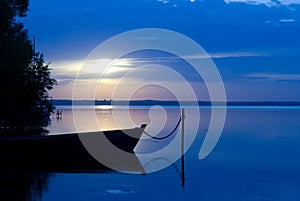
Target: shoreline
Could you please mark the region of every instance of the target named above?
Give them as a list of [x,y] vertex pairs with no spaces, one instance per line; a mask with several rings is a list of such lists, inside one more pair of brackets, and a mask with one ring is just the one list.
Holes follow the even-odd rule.
[[234,101],[222,102],[200,101],[181,101],[180,103],[177,101],[173,101],[151,100],[132,100],[128,101],[124,100],[72,100],[51,100],[52,104],[56,106],[88,106],[86,107],[93,106],[153,106],[157,105],[166,106],[183,106],[190,107],[201,106],[199,107],[207,106],[211,106],[215,107],[220,106],[224,107],[225,106],[231,106],[235,107],[240,106],[300,106],[300,101]]

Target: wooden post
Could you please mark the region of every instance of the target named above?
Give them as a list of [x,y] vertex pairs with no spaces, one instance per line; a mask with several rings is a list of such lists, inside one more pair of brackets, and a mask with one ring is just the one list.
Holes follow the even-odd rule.
[[182,120],[182,124],[181,129],[182,127],[181,134],[181,156],[182,154],[181,159],[181,165],[182,171],[181,169],[182,188],[184,188],[185,184],[185,176],[184,161],[184,150],[185,152],[184,147],[185,147],[184,144],[184,125],[185,115],[184,111],[185,112],[184,108],[182,108],[181,115]]

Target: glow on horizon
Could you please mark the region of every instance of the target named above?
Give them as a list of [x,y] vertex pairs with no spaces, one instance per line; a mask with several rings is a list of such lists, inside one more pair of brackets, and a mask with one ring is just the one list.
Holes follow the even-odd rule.
[[[101,87],[106,89],[104,94],[103,92],[101,97],[107,98],[111,95],[110,91],[113,85],[119,81],[115,78],[110,78],[111,75],[129,70],[130,62],[124,59],[113,60],[108,58],[104,58],[98,60],[90,61],[87,68],[84,68],[84,72],[82,69],[86,61],[81,60],[67,61],[62,61],[54,62],[51,66],[53,70],[52,73],[53,77],[58,81],[58,85],[55,86],[53,90],[50,91],[50,95],[55,99],[72,99],[72,94],[74,86],[75,78],[77,83],[78,81],[82,92],[83,100],[86,94],[85,91],[96,82],[98,81],[104,71],[106,76],[104,79],[101,79]],[[77,76],[80,71],[81,74],[78,78]],[[108,69],[107,64],[111,64]],[[97,98],[99,98],[96,94]]]
[[[263,73],[246,73],[238,75],[238,77],[234,74],[230,75],[231,77],[225,74],[225,84],[228,100],[238,101],[273,100],[282,101],[297,100],[298,98],[296,91],[298,91],[298,87],[295,83],[299,80],[299,74],[290,74]],[[161,62],[172,62],[173,57],[166,58],[121,58],[114,61],[108,58],[104,58],[100,60],[90,61],[96,65],[90,65],[79,79],[82,93],[82,99],[85,99],[86,89],[90,87],[93,82],[98,82],[100,77],[100,72],[105,72],[104,80],[102,78],[94,98],[101,100],[102,99],[110,99],[112,95],[115,86],[119,81],[122,76],[132,69],[138,66],[156,61]],[[72,95],[75,78],[85,62],[82,60],[71,60],[69,61],[59,61],[52,64],[49,66],[53,69],[52,73],[59,83],[50,93],[53,99],[72,99]],[[259,57],[270,56],[271,53],[249,50],[241,50],[243,51],[227,52],[220,52],[210,53],[211,57],[216,59],[225,58]],[[148,92],[143,91],[143,96],[135,98],[139,99],[157,99],[170,100],[169,97],[165,97],[159,92],[149,90]],[[202,100],[209,100],[208,95],[205,90],[205,85],[199,82],[197,83],[192,83],[197,91],[197,96]],[[140,80],[137,76],[131,79],[127,79],[128,86],[144,82],[148,80]],[[202,55],[188,55],[185,57],[194,58],[202,58]],[[180,88],[180,83],[172,82],[173,85]],[[101,66],[101,64],[110,64],[109,69],[105,66]],[[160,75],[158,72],[154,78],[158,79]],[[276,87],[273,86],[276,82]]]

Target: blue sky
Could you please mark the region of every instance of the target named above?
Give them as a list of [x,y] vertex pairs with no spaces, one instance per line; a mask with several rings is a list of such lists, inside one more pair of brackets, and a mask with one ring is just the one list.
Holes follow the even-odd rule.
[[[30,9],[27,17],[24,21],[30,35],[35,35],[37,39],[37,49],[45,54],[46,60],[50,62],[54,77],[58,78],[58,85],[51,93],[52,97],[59,99],[72,97],[72,82],[76,73],[89,53],[101,43],[113,36],[129,30],[150,27],[168,29],[184,34],[198,43],[209,53],[219,70],[224,82],[228,100],[265,100],[296,101],[300,99],[300,0],[200,0],[124,0],[106,1],[88,0],[83,1],[69,0],[60,1],[56,0],[31,0]],[[122,61],[122,67],[127,66],[129,61],[134,62],[130,56],[136,59],[137,55],[131,55]],[[205,92],[199,91],[199,99],[207,99]],[[110,98],[108,93],[103,93],[96,98]],[[153,57],[158,55],[152,53]]]

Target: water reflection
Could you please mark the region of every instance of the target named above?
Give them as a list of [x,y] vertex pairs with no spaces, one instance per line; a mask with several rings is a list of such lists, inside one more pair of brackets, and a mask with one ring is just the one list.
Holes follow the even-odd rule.
[[[199,160],[198,154],[209,124],[210,114],[209,109],[201,109],[201,120],[197,135],[194,142],[190,132],[190,127],[186,127],[186,136],[187,142],[192,141],[192,145],[185,155],[185,187],[182,191],[180,177],[182,172],[179,160],[173,163],[170,158],[150,158],[143,164],[148,168],[158,163],[172,165],[161,171],[148,175],[111,174],[115,172],[100,172],[96,174],[54,174],[48,174],[48,184],[39,186],[45,190],[32,192],[31,187],[36,186],[34,177],[28,183],[28,177],[9,175],[1,175],[1,193],[9,198],[14,194],[12,198],[16,200],[33,196],[35,200],[41,199],[46,201],[51,200],[151,200],[236,200],[299,200],[300,178],[299,170],[300,166],[299,153],[300,138],[299,131],[300,110],[266,109],[229,109],[223,134],[218,144],[210,155],[203,160]],[[57,121],[55,116],[50,132],[56,134],[75,131],[71,110],[63,110],[63,121]],[[158,149],[164,141],[158,141],[145,137],[138,146],[140,153]],[[111,110],[97,110],[97,117],[108,129],[117,127],[116,123],[111,121],[112,117]],[[143,109],[137,109],[132,111],[136,117],[134,121],[137,125],[141,123],[151,123],[148,112]],[[171,127],[177,122],[178,115],[176,110],[169,110],[174,117]],[[186,122],[193,122],[193,112],[187,111]],[[118,114],[127,122],[124,110],[119,110]],[[81,111],[83,116],[89,117],[90,110]],[[165,127],[165,131],[161,131],[161,135],[168,132],[169,127]],[[156,128],[154,123],[152,128],[149,132],[154,132]],[[18,185],[17,180],[24,179]],[[11,181],[10,177],[15,178]]]
[[37,201],[42,200],[43,195],[46,190],[47,192],[49,178],[51,178],[51,174],[47,173],[15,173],[17,172],[11,173],[7,173],[2,172],[0,175],[0,196],[1,200],[25,201]]
[[[57,119],[57,115],[53,114],[51,117],[52,122],[49,128],[49,134],[56,134],[78,132],[82,132],[104,130],[110,130],[121,129],[139,126],[145,123],[148,125],[147,128],[149,132],[159,136],[164,134],[164,132],[172,130],[178,121],[181,115],[180,108],[168,108],[170,109],[162,108],[130,108],[130,110],[121,107],[113,109],[111,108],[97,108],[94,113],[93,109],[77,108],[73,113],[70,107],[57,107],[58,111],[62,111],[63,115]],[[81,125],[77,125],[77,128],[74,124],[74,115],[76,115],[76,118],[80,118]],[[164,122],[160,122],[161,117],[160,109],[163,109],[165,112],[165,117]],[[96,117],[97,124],[91,124]]]
[[[97,108],[94,114],[92,109],[78,108],[74,114],[71,109],[67,107],[57,108],[63,111],[63,117],[58,121],[55,120],[55,115],[52,116],[52,123],[49,128],[49,134],[54,135],[64,133],[71,133],[92,131],[124,129],[134,127],[138,127],[143,124],[147,124],[146,132],[150,135],[144,134],[134,152],[142,154],[149,153],[161,150],[173,141],[176,135],[180,134],[180,125],[179,125],[181,117],[181,112],[180,108],[163,108],[143,107],[139,108],[131,107],[130,110],[121,107],[112,109],[113,108]],[[186,127],[188,133],[186,143],[187,148],[192,142],[196,134],[199,123],[195,117],[198,110],[196,109],[186,109],[187,126]],[[203,112],[205,118],[201,119],[201,128],[202,130],[208,126],[210,116],[209,109],[205,109]],[[168,137],[159,141],[148,136],[153,136],[157,138],[163,138],[171,133],[173,134]],[[81,125],[74,125],[74,115],[76,115],[77,120]],[[96,124],[94,123],[96,117]]]

